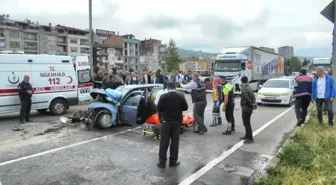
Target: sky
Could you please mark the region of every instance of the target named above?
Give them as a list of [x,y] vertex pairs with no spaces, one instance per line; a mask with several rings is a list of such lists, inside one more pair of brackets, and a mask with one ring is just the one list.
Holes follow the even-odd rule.
[[[93,28],[119,32],[119,34],[134,34],[138,39],[153,38],[161,40],[166,43],[171,39],[175,40],[180,48],[215,53],[222,48],[227,47],[244,46],[271,47],[276,49],[281,46],[288,45],[294,47],[294,54],[298,56],[317,57],[330,56],[332,51],[332,24],[320,14],[323,8],[331,2],[331,0],[211,0],[202,1],[179,0],[93,0]],[[40,24],[52,23],[52,25],[61,24],[67,26],[85,29],[89,28],[88,11],[88,0],[0,0],[0,14],[9,14],[11,19],[23,20],[27,18]]]

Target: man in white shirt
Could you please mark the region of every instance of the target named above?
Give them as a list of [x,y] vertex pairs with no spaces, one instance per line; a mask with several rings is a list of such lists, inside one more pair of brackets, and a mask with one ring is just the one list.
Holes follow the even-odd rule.
[[241,77],[241,73],[237,73],[239,74],[232,80],[232,85],[233,83],[235,87],[235,91],[241,92],[240,91]]
[[322,112],[323,110],[323,106],[324,104],[326,110],[328,113],[328,121],[330,126],[334,126],[333,119],[333,109],[332,105],[336,94],[335,86],[333,77],[325,73],[323,66],[320,66],[316,68],[316,73],[317,77],[313,80],[312,85],[312,101],[315,101],[316,103],[317,118],[318,118],[320,124],[324,123],[323,122]]

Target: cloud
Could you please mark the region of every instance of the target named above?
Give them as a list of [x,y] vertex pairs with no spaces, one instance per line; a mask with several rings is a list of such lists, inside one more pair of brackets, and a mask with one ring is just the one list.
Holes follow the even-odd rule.
[[[135,0],[93,0],[93,28],[117,31],[121,34],[132,33],[139,39],[150,38],[160,39],[167,43],[170,38],[175,39],[179,47],[202,49],[215,52],[220,48],[232,46],[250,45],[272,47],[276,48],[283,45],[292,45],[302,52],[316,48],[320,53],[325,50],[325,55],[330,55],[332,24],[319,13],[331,0],[298,0],[294,1],[288,0],[220,0],[209,0],[200,2],[184,0],[145,0],[141,1]],[[23,20],[27,18],[35,22],[46,24],[50,22],[54,25],[58,24],[87,29],[89,24],[88,17],[88,5],[87,0],[59,0],[55,1],[49,0],[1,0],[0,13],[8,13],[14,19]]]

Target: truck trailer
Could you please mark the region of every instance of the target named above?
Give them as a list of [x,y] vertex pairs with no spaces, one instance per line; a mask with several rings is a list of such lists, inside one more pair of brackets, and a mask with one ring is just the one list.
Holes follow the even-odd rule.
[[258,91],[262,84],[266,81],[271,78],[276,78],[284,75],[284,57],[276,53],[271,52],[263,50],[259,48],[252,46],[247,46],[245,47],[239,47],[225,48],[220,51],[216,58],[214,65],[214,76],[226,76],[229,81],[230,81],[239,74],[247,76],[250,84],[252,88],[256,91]]

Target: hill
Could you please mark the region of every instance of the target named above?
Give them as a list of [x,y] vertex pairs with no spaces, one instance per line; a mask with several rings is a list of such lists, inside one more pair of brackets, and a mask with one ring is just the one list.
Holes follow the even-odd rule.
[[191,56],[198,57],[203,57],[204,59],[208,59],[216,56],[216,54],[214,53],[210,53],[199,51],[189,50],[180,48],[178,49],[179,55],[180,55],[182,59],[187,59],[189,57],[193,57]]

